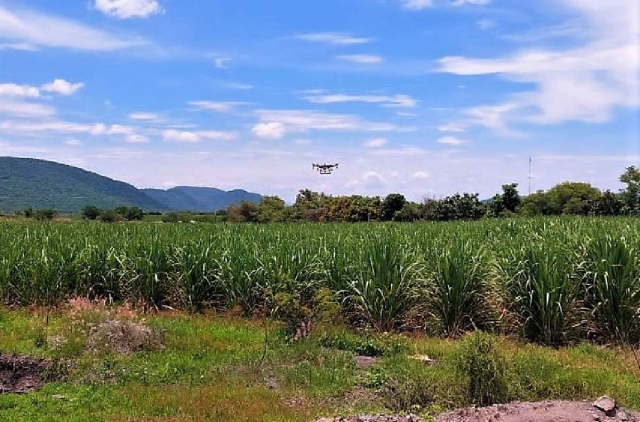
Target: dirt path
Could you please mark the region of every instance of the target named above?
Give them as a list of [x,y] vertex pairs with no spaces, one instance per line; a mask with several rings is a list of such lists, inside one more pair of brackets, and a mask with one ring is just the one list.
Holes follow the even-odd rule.
[[548,401],[549,402],[531,403],[519,402],[503,405],[499,405],[483,408],[475,408],[459,409],[436,417],[436,422],[488,422],[492,421],[509,422],[610,422],[618,421],[640,422],[640,416],[617,409],[610,411],[609,416],[603,411],[586,402]]

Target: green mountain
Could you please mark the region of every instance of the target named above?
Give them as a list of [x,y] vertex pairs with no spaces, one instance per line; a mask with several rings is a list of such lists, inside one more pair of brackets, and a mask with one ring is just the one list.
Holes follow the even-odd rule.
[[141,190],[129,184],[111,179],[79,168],[54,162],[28,158],[0,157],[0,213],[13,213],[30,207],[34,209],[52,208],[61,213],[78,213],[85,205],[94,205],[103,209],[112,209],[119,206],[137,206],[146,211],[215,211],[243,200],[260,201],[262,196],[244,191],[225,192],[218,189],[208,188],[179,187],[166,190],[147,189]]
[[259,202],[263,199],[261,195],[241,190],[224,191],[216,188],[200,187],[179,186],[167,190],[151,189],[143,189],[142,191],[152,198],[176,210],[187,210],[203,212],[212,212],[224,209],[230,205],[238,204],[243,201],[254,202]]
[[28,158],[0,157],[0,212],[11,213],[31,207],[35,209],[52,208],[61,213],[74,213],[80,211],[85,205],[93,205],[107,209],[123,206],[137,206],[147,210],[168,211],[167,206],[151,198],[130,184],[113,180],[95,173],[71,166],[49,161]]

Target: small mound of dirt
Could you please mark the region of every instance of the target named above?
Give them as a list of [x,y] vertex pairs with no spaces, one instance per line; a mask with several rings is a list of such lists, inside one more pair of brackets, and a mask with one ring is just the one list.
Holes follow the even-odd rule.
[[113,320],[109,320],[92,328],[87,341],[87,349],[93,353],[110,352],[108,353],[130,354],[138,351],[149,350],[155,350],[163,348],[163,342],[161,336],[150,328],[144,325],[128,321]]
[[376,364],[380,360],[378,357],[374,357],[359,355],[355,355],[355,357],[354,358],[359,369],[365,370],[370,368]]
[[605,422],[625,421],[632,422],[640,422],[640,416],[617,409],[609,416],[603,411],[590,403],[582,402],[558,401],[549,401],[536,403],[524,402],[518,402],[481,408],[473,408],[459,409],[436,417],[436,422],[481,422],[490,421],[513,422],[592,422],[596,421]]
[[38,389],[46,382],[55,379],[55,372],[51,361],[44,359],[35,359],[27,357],[18,356],[0,355],[0,393],[28,393]]
[[319,419],[315,422],[421,422],[422,420],[418,417],[414,415],[402,416],[369,415],[362,415],[364,416],[345,417],[325,418]]

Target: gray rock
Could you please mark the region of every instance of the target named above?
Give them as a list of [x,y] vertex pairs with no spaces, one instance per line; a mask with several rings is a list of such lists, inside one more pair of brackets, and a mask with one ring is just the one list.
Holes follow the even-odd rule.
[[617,412],[616,411],[616,404],[614,400],[606,396],[602,396],[596,400],[593,404],[594,407],[604,412],[607,416],[611,417],[615,417]]

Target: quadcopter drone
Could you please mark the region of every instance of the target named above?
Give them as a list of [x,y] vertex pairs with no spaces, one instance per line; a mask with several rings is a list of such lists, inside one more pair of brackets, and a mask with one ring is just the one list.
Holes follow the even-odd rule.
[[325,175],[327,175],[332,174],[333,170],[338,168],[339,163],[335,163],[337,164],[312,164],[312,169],[317,170],[318,170],[320,174]]

